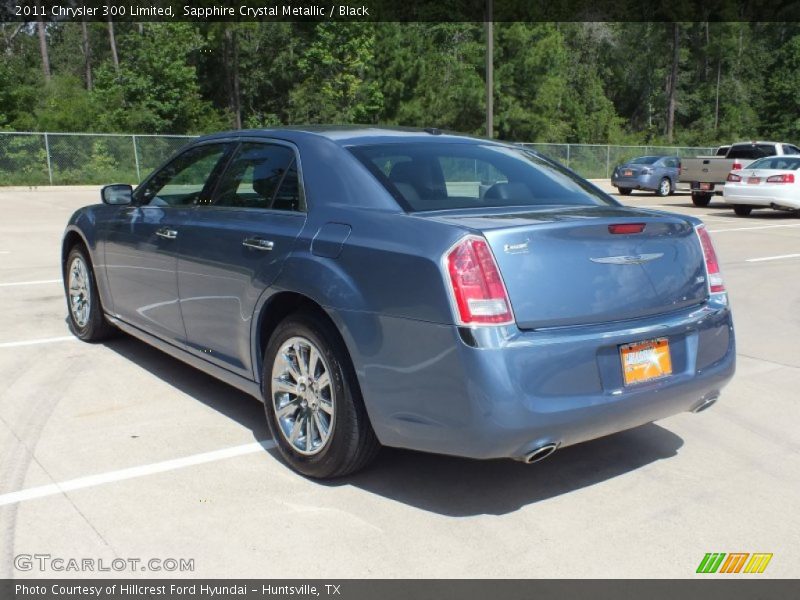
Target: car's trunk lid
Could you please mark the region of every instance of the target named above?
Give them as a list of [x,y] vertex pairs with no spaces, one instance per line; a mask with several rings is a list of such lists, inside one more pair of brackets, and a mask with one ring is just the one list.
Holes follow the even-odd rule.
[[[490,244],[507,288],[517,324],[522,329],[568,326],[639,318],[673,311],[703,302],[707,296],[706,274],[702,252],[692,224],[681,217],[621,207],[564,207],[524,212],[506,212],[447,214],[442,212],[428,217],[480,231]],[[633,223],[645,224],[642,233],[624,234],[610,233],[609,226]]]

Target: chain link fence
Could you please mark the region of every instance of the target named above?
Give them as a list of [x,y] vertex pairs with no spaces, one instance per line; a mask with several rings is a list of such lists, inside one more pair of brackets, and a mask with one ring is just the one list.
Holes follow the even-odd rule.
[[21,186],[123,183],[138,183],[155,168],[190,140],[193,136],[176,136],[56,133],[0,132],[0,186],[16,185]]
[[[193,137],[188,136],[7,132],[0,132],[0,186],[16,185],[21,186],[123,183],[137,183]],[[624,146],[579,144],[525,143],[522,146],[536,150],[559,161],[586,178],[609,178],[615,166],[633,157],[645,155],[667,155],[689,157],[713,154],[714,148],[704,147]]]
[[596,179],[609,179],[615,167],[637,156],[677,156],[683,158],[712,155],[716,149],[712,147],[649,146],[629,146],[582,144],[527,143],[523,143],[522,146],[533,149],[558,161],[575,171],[585,178]]

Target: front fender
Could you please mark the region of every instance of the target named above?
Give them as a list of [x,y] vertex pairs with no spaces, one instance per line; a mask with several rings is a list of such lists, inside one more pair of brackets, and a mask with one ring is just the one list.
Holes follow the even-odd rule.
[[99,215],[106,207],[102,205],[94,205],[78,209],[69,219],[62,239],[61,258],[61,271],[63,277],[66,267],[67,257],[71,249],[77,241],[83,244],[87,250],[91,261],[102,305],[108,308],[112,307],[112,300],[109,291],[102,245],[100,243],[99,228]]

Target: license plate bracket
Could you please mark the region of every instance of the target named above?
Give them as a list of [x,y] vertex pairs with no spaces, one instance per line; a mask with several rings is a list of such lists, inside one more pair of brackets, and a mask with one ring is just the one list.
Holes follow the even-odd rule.
[[619,348],[624,384],[628,386],[644,383],[670,376],[673,372],[669,342],[667,338],[653,339],[621,345]]

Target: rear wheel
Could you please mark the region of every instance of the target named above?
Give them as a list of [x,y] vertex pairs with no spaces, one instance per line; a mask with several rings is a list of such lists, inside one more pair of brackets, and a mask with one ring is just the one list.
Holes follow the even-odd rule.
[[664,197],[673,194],[673,189],[671,181],[668,177],[663,177],[659,183],[658,187],[655,192],[658,197]]
[[619,186],[618,191],[620,195],[630,195],[632,191],[632,188],[628,188],[620,187]]
[[737,216],[745,217],[750,215],[753,209],[753,205],[739,204],[735,204],[734,207],[734,211]]
[[89,342],[101,341],[113,333],[114,329],[106,320],[102,308],[92,267],[86,251],[82,246],[76,245],[69,253],[64,274],[66,298],[68,306],[70,330],[80,339]]
[[265,354],[263,376],[266,413],[272,435],[283,458],[296,471],[313,478],[331,478],[350,474],[366,466],[376,455],[380,446],[368,418],[349,356],[337,332],[328,321],[316,313],[303,311],[291,315],[278,326],[270,339]]
[[692,196],[691,194],[693,204],[698,207],[707,207],[711,200],[711,194],[707,193],[699,192],[692,192]]

